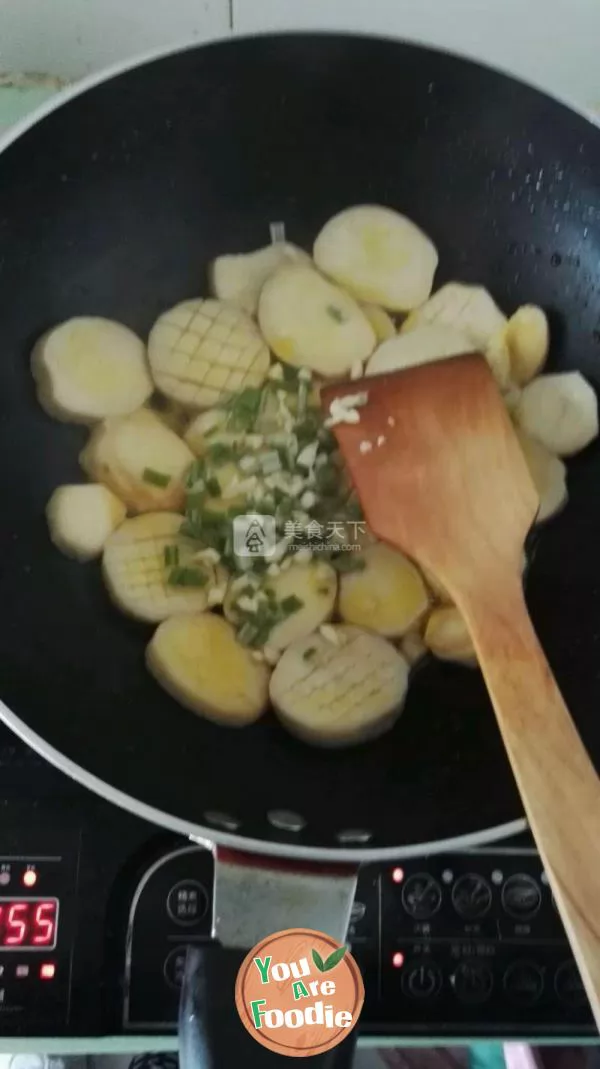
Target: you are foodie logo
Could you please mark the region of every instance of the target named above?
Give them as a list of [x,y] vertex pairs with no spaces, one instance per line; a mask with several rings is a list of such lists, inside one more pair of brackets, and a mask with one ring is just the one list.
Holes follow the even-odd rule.
[[323,1053],[343,1041],[358,1021],[364,1000],[364,985],[357,964],[346,946],[341,946],[324,933],[308,929],[288,929],[266,938],[247,955],[238,973],[235,991],[236,1006],[243,1024],[258,1042],[277,1053],[293,1057],[304,1057]]

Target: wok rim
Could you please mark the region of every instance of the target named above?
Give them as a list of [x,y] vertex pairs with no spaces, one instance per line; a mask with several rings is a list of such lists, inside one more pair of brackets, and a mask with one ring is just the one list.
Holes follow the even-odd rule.
[[[306,860],[364,862],[391,860],[459,850],[467,850],[491,844],[526,831],[528,827],[525,817],[458,836],[410,845],[378,848],[346,847],[325,848],[251,838],[235,833],[194,823],[154,807],[115,787],[86,770],[50,744],[33,730],[0,699],[0,718],[21,740],[65,775],[110,803],[157,827],[168,829],[210,849],[217,845],[227,846],[249,853]],[[330,30],[304,28],[292,30],[266,30],[253,34],[213,34],[200,41],[189,41],[149,50],[102,68],[76,81],[53,95],[0,135],[0,155],[32,128],[61,107],[88,91],[123,74],[156,61],[217,44],[235,44],[256,39],[286,39],[314,37],[391,42],[452,57],[471,66],[494,72],[535,91],[579,116],[596,128],[600,128],[600,116],[569,98],[516,75],[508,69],[481,61],[470,55],[432,45],[420,39],[339,29]]]
[[338,848],[314,847],[296,844],[249,838],[238,834],[196,824],[154,807],[122,791],[89,772],[52,746],[0,701],[0,718],[18,737],[52,765],[73,780],[109,802],[156,826],[168,829],[210,849],[217,845],[230,847],[246,853],[283,858],[296,858],[300,860],[366,862],[381,861],[415,857],[431,854],[467,850],[493,843],[526,831],[528,827],[526,819],[522,818],[476,832],[434,841],[395,847],[348,848],[342,845]]

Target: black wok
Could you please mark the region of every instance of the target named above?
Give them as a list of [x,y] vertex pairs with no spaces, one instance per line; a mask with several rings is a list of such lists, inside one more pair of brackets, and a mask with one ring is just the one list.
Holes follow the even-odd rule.
[[[144,336],[159,313],[179,300],[207,292],[206,267],[215,254],[258,247],[268,241],[269,222],[284,220],[289,239],[308,248],[324,220],[342,207],[361,202],[384,203],[404,211],[431,235],[441,252],[437,283],[452,279],[485,284],[507,311],[528,300],[547,308],[552,325],[552,369],[579,369],[596,382],[600,372],[600,132],[587,119],[518,82],[453,56],[392,41],[341,36],[300,35],[231,41],[184,51],[144,64],[76,94],[8,145],[0,158],[0,553],[0,691],[7,723],[65,771],[123,805],[177,830],[270,853],[347,859],[422,850],[425,844],[483,841],[520,826],[522,810],[479,673],[433,662],[415,677],[403,715],[391,735],[347,752],[320,752],[289,738],[272,716],[241,732],[222,729],[179,708],[149,677],[142,662],[149,629],[125,619],[109,603],[97,564],[83,566],[64,559],[49,542],[43,508],[57,484],[81,480],[77,457],[86,437],[83,428],[55,423],[37,406],[27,360],[33,340],[50,325],[78,313],[120,319]],[[600,553],[600,450],[594,445],[569,466],[569,508],[535,535],[527,587],[533,618],[585,744],[600,762]]]

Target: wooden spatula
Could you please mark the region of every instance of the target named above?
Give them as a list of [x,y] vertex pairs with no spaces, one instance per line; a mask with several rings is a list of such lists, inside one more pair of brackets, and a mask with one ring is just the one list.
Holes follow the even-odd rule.
[[463,615],[471,635],[521,797],[599,1028],[600,1024],[600,782],[574,726],[532,626],[523,595],[521,576],[523,543],[538,510],[537,496],[507,413],[488,366],[480,355],[469,355],[323,389],[323,405],[328,412],[332,401],[365,392],[368,400],[358,408],[358,423],[338,423],[334,429],[369,525],[377,537],[398,548],[432,571],[446,588]]

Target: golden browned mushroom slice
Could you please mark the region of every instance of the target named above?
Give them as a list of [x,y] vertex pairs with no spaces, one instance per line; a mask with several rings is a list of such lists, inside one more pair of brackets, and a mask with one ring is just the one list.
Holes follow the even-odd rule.
[[147,666],[154,677],[168,693],[188,709],[220,724],[230,727],[241,727],[256,721],[266,709],[268,698],[269,669],[264,663],[254,659],[251,652],[237,641],[233,626],[221,617],[208,613],[199,615],[172,616],[158,627],[147,649]]
[[364,569],[342,574],[340,579],[339,612],[342,619],[349,623],[364,627],[387,637],[400,637],[415,627],[429,609],[429,600],[424,581],[417,567],[401,553],[381,543],[376,543],[360,554]]
[[185,500],[184,478],[195,457],[188,445],[166,425],[158,414],[147,409],[141,409],[130,415],[106,421],[95,428],[80,457],[81,466],[91,478],[108,486],[134,512],[154,511],[161,509],[171,510],[182,508]]
[[390,208],[374,205],[360,205],[342,211],[327,222],[317,237],[313,251],[315,261],[318,267],[360,300],[377,304],[394,311],[406,312],[422,304],[429,297],[438,260],[437,250],[431,241],[411,220]]
[[298,367],[306,367],[328,379],[348,374],[355,363],[364,361],[376,346],[376,334],[370,322],[356,301],[347,293],[323,277],[312,267],[299,264],[289,264],[278,269],[267,281],[261,292],[259,303],[259,324],[265,338],[276,356],[285,363]]
[[46,513],[51,540],[66,555],[82,561],[90,560],[100,555],[109,536],[124,521],[126,514],[125,505],[106,487],[100,484],[84,484],[80,485],[65,485],[57,488],[52,495],[46,508]]
[[134,411],[150,397],[153,387],[147,364],[145,346],[133,331],[119,323],[99,317],[77,317],[56,326],[38,340],[32,354],[32,372],[37,384],[40,403],[52,415],[61,420],[85,423]]

